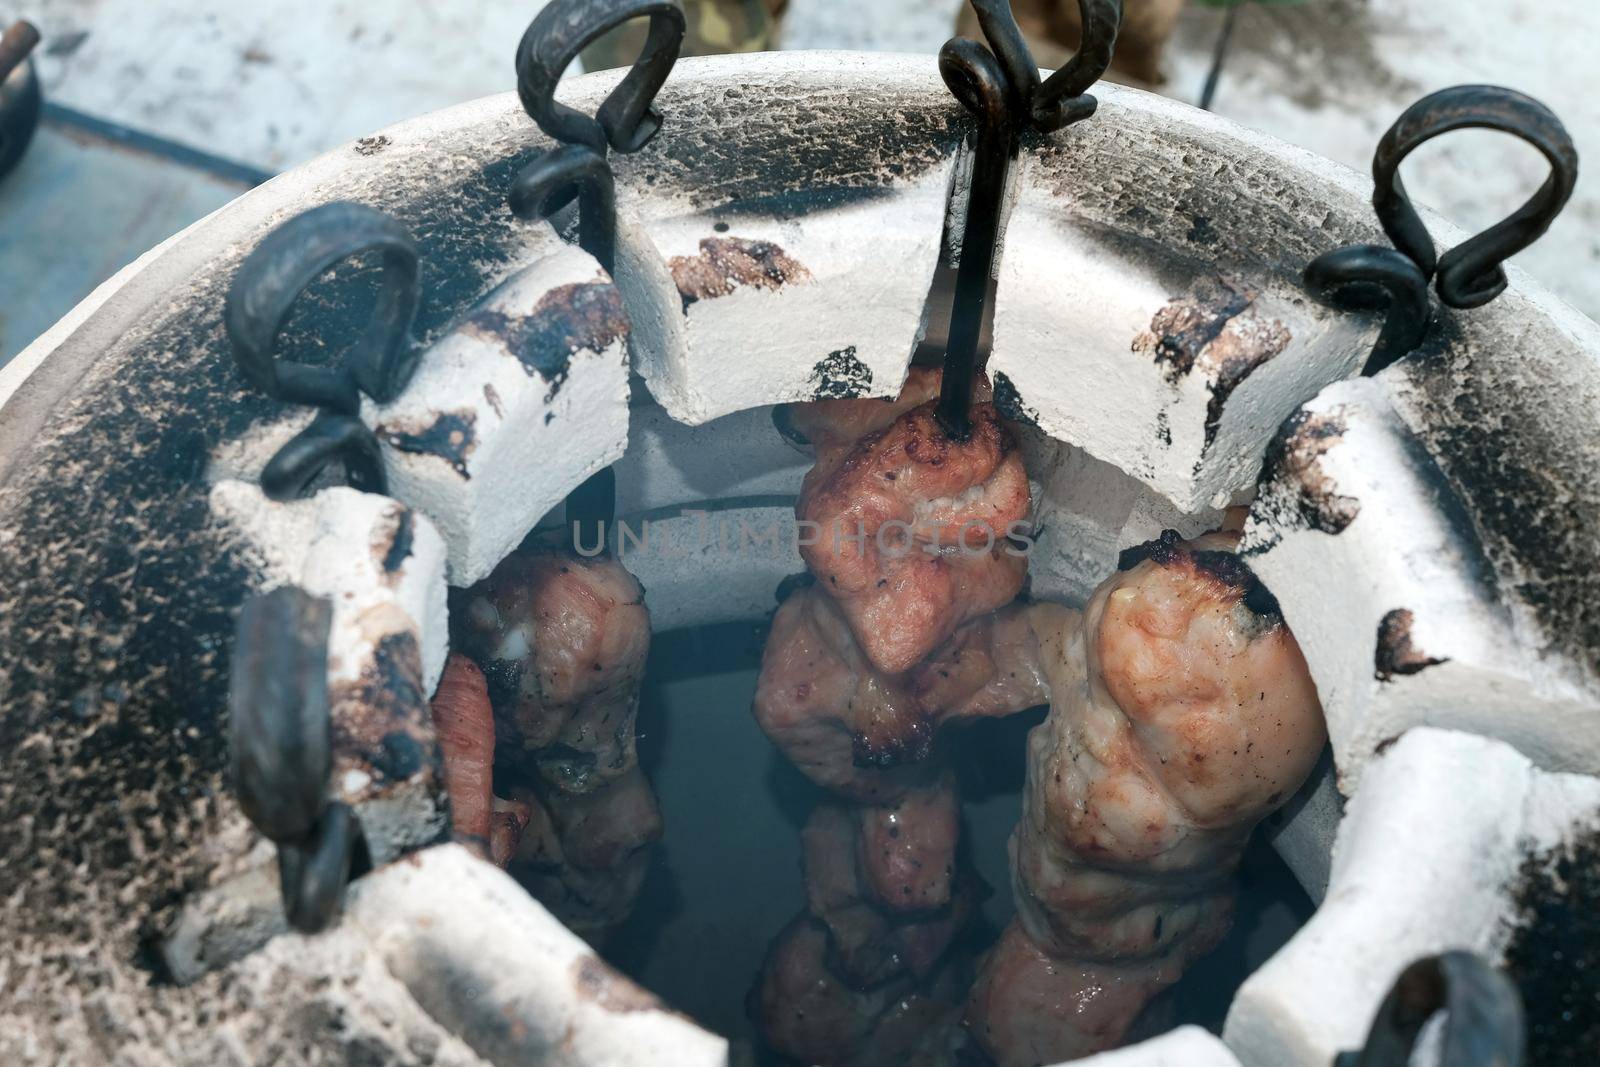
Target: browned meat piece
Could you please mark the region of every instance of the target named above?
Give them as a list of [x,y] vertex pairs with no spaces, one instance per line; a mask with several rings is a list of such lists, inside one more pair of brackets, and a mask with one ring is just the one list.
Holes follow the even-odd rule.
[[[950,439],[936,421],[933,400],[909,409],[846,446],[848,434],[877,426],[887,412],[880,401],[822,402],[854,406],[792,416],[793,425],[818,440],[818,462],[804,481],[796,509],[802,532],[801,554],[827,594],[837,600],[865,656],[881,673],[898,674],[909,670],[945,640],[962,622],[1000,607],[1017,596],[1026,572],[1026,557],[1006,539],[1024,526],[1031,508],[1030,488],[1014,439],[987,398],[987,382],[980,382],[971,414],[972,432],[965,442]],[[909,380],[903,398],[918,399],[939,377],[925,371]]]
[[847,985],[828,967],[829,937],[825,926],[804,915],[791,922],[772,944],[751,1001],[761,1030],[771,1048],[800,1062],[821,1067],[880,1067],[885,1064],[903,1064],[918,1067],[954,1067],[961,997],[966,977],[958,965],[947,967],[922,984],[905,977],[877,989],[861,990]]
[[[956,873],[957,803],[952,782],[914,792],[894,810],[825,804],[814,810],[803,832],[803,857],[808,910],[829,928],[833,964],[846,982],[857,988],[873,988],[908,971],[920,980],[933,972],[953,940],[969,921],[976,894],[975,877]],[[883,856],[885,836],[873,843],[869,830],[900,829],[903,837],[915,841],[911,850],[898,850],[898,838],[887,837],[889,856]]]
[[1013,604],[969,623],[913,672],[912,687],[919,701],[926,707],[939,709],[941,724],[972,718],[1006,716],[1050,702],[1041,649],[1045,643],[1059,640],[1060,634],[1078,625],[1079,613],[1062,605],[1048,602]]
[[865,802],[890,801],[928,776],[922,762],[931,750],[934,725],[903,680],[881,675],[864,658],[844,617],[832,599],[813,587],[796,591],[778,608],[766,646],[754,701],[755,716],[766,734],[802,772],[820,785],[844,797]]
[[950,902],[959,827],[959,807],[952,777],[932,787],[909,790],[903,797],[881,806],[865,806],[858,809],[857,851],[866,890],[873,899],[892,911],[916,913],[942,908]]
[[455,612],[457,647],[478,662],[488,677],[503,760],[515,749],[527,750],[543,778],[554,788],[567,792],[586,792],[628,772],[634,764],[634,718],[650,637],[649,617],[638,581],[612,557],[584,558],[568,550],[524,547],[508,556],[487,579],[467,592]]
[[1008,715],[1048,701],[1039,656],[1041,641],[1075,623],[1076,613],[1053,603],[1014,605],[968,624],[941,650],[910,674],[897,677],[878,672],[863,656],[845,619],[832,599],[814,587],[793,592],[776,613],[765,649],[754,704],[756,719],[773,743],[811,780],[848,800],[885,804],[929,778],[928,758],[939,726],[971,717]]
[[533,805],[522,800],[497,797],[493,800],[493,810],[490,821],[489,848],[490,859],[497,867],[506,868],[514,857],[533,817]]
[[762,1035],[773,1049],[808,1065],[843,1064],[865,1043],[876,1021],[900,990],[887,987],[864,992],[847,986],[827,965],[829,936],[825,925],[803,914],[783,930],[774,941],[763,965],[752,1003]]
[[635,765],[627,774],[599,790],[579,795],[547,790],[538,795],[520,790],[515,798],[529,814],[509,866],[510,872],[565,925],[591,941],[599,941],[630,915],[650,863],[650,846],[661,838],[663,824],[656,798],[641,770]]
[[968,1025],[977,1044],[995,1055],[1000,1066],[1065,1062],[1117,1046],[1152,995],[1179,977],[1186,964],[1212,946],[1128,964],[1060,960],[1047,955],[1015,921],[1008,926],[984,963],[967,1003]]
[[566,548],[524,546],[503,561],[488,579],[460,595],[452,613],[457,645],[483,665],[492,702],[500,775],[511,799],[497,800],[487,828],[489,853],[571,928],[592,939],[601,937],[629,915],[649,863],[649,845],[661,838],[661,815],[653,792],[637,764],[634,723],[650,637],[649,618],[639,583],[611,557],[585,558]]
[[1320,704],[1303,658],[1271,597],[1232,551],[1238,536],[1215,533],[1186,544],[1172,534],[1124,554],[1122,569],[1099,587],[1085,610],[1082,627],[1063,631],[1041,648],[1051,696],[1051,715],[1030,736],[1024,816],[1014,838],[1019,917],[986,963],[969,1005],[969,1022],[978,1040],[1001,1067],[1066,1059],[1115,1046],[1142,1005],[1221,938],[1231,918],[1233,871],[1253,826],[1291,795],[1305,779],[1326,741]]
[[459,654],[450,654],[431,705],[435,729],[444,759],[446,786],[450,802],[454,837],[481,851],[488,851],[491,834],[492,785],[495,739],[493,712],[484,675],[472,661]]
[[[898,397],[887,398],[827,400],[783,405],[775,417],[780,426],[786,427],[789,436],[802,438],[814,453],[818,469],[830,470],[861,437],[889,428],[902,414],[937,398],[942,377],[938,369],[910,367]],[[987,393],[977,396],[981,400],[990,399]]]

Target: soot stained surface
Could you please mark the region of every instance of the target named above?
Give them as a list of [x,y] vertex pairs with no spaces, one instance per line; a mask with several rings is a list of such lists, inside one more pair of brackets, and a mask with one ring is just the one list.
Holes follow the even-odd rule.
[[1507,950],[1505,961],[1522,994],[1528,1029],[1527,1062],[1538,1067],[1591,1064],[1600,1045],[1600,828],[1595,828],[1562,849],[1527,859],[1514,892],[1519,926]]
[[[187,270],[103,344],[76,358],[72,389],[47,407],[0,481],[0,804],[0,823],[17,829],[0,842],[0,919],[13,949],[12,988],[50,1041],[82,1042],[78,999],[103,988],[124,991],[101,1009],[109,1032],[143,1030],[149,1018],[174,1041],[207,1012],[203,1003],[179,989],[158,1004],[142,999],[144,976],[130,970],[213,862],[201,847],[241,819],[224,783],[226,678],[234,616],[259,576],[256,565],[210,516],[204,474],[212,451],[286,409],[249,391],[229,358],[221,321],[224,294],[239,261],[272,224],[319,202],[349,198],[391,213],[421,248],[423,297],[413,333],[427,344],[530,252],[535,230],[512,219],[503,202],[512,178],[546,143],[520,115],[459,130],[392,134],[380,154],[367,141],[287,198],[268,185],[232,216],[249,220],[240,244],[214,247],[203,232],[168,249],[162,264]],[[813,88],[712,90],[678,82],[660,96],[668,129],[618,177],[640,193],[660,184],[765,215],[806,208],[808,196],[867,197],[948,157],[960,138],[960,109],[913,91],[914,107],[874,99],[884,118],[873,122],[846,93]],[[279,350],[288,358],[325,365],[334,361],[365,320],[372,296],[372,265],[357,260],[340,266],[300,302],[285,325]],[[93,945],[88,953],[62,954],[59,944]]]

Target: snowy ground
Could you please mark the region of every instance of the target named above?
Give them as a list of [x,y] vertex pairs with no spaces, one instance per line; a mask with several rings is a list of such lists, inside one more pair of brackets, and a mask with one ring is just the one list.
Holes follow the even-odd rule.
[[[1514,261],[1591,317],[1600,317],[1600,74],[1593,50],[1600,44],[1600,4],[1592,0],[1310,0],[1303,7],[1248,7],[1242,14],[1214,108],[1223,115],[1366,172],[1378,139],[1397,115],[1420,96],[1451,85],[1476,82],[1507,85],[1541,99],[1562,118],[1589,166],[1580,176],[1575,196],[1548,235]],[[1516,209],[1546,178],[1548,167],[1535,151],[1507,136],[1483,131],[1461,131],[1421,147],[1402,168],[1409,193],[1475,232]],[[1172,94],[1191,101],[1198,93],[1219,17],[1210,11],[1196,11],[1187,16],[1174,52]]]

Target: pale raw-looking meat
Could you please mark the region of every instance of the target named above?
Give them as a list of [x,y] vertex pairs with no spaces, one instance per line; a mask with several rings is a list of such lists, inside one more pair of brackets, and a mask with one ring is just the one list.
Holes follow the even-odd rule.
[[1040,642],[1075,622],[1076,612],[1048,603],[1016,604],[968,623],[942,648],[912,672],[898,676],[884,674],[867,661],[837,603],[815,586],[793,592],[776,613],[765,649],[754,704],[756,719],[772,742],[811,780],[844,798],[865,803],[885,803],[926,782],[933,769],[928,759],[939,727],[970,718],[1007,715],[1049,701],[1038,653]]
[[1321,706],[1301,653],[1269,595],[1233,552],[1236,534],[1212,534],[1185,544],[1173,533],[1124,554],[1120,571],[1097,588],[1077,626],[1040,647],[1052,705],[1048,719],[1031,733],[1024,815],[1012,840],[1019,914],[981,970],[969,1003],[968,1022],[974,1036],[1000,1067],[1066,1060],[1116,1046],[1143,1005],[1224,935],[1231,917],[1234,870],[1252,828],[1302,785],[1326,741]]
[[522,547],[506,558],[489,577],[462,595],[452,615],[458,647],[478,663],[488,679],[503,763],[512,751],[523,749],[551,787],[566,792],[586,792],[628,773],[635,763],[635,715],[650,639],[650,621],[639,582],[617,561],[609,556],[586,558],[564,548]]
[[[824,592],[837,600],[866,658],[885,675],[908,672],[966,621],[1010,602],[1021,589],[1027,568],[1026,554],[1008,539],[1025,530],[1031,507],[1030,487],[1013,434],[988,400],[987,380],[977,384],[967,440],[948,437],[935,415],[934,399],[909,408],[899,401],[824,401],[791,415],[791,424],[816,442],[817,463],[805,478],[796,507],[802,555]],[[938,373],[923,371],[910,377],[901,397],[907,402],[937,391]]]
[[780,933],[769,950],[752,999],[756,1019],[768,1044],[776,1051],[799,1062],[820,1067],[955,1067],[962,997],[968,975],[957,961],[944,966],[921,983],[906,975],[873,989],[861,990],[844,982],[829,965],[829,932],[820,921],[802,914]]
[[453,652],[448,659],[431,705],[434,724],[444,761],[446,788],[450,803],[454,838],[483,853],[489,850],[494,799],[492,795],[495,736],[493,713],[484,675],[469,658]]

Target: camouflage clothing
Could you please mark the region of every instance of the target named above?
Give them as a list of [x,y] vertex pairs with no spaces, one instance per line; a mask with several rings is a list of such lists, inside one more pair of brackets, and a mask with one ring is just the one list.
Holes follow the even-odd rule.
[[[681,55],[689,56],[752,52],[777,49],[777,20],[789,0],[683,0],[687,29]],[[606,35],[581,53],[585,71],[603,70],[632,64],[643,44],[648,25],[647,20],[639,19]]]

